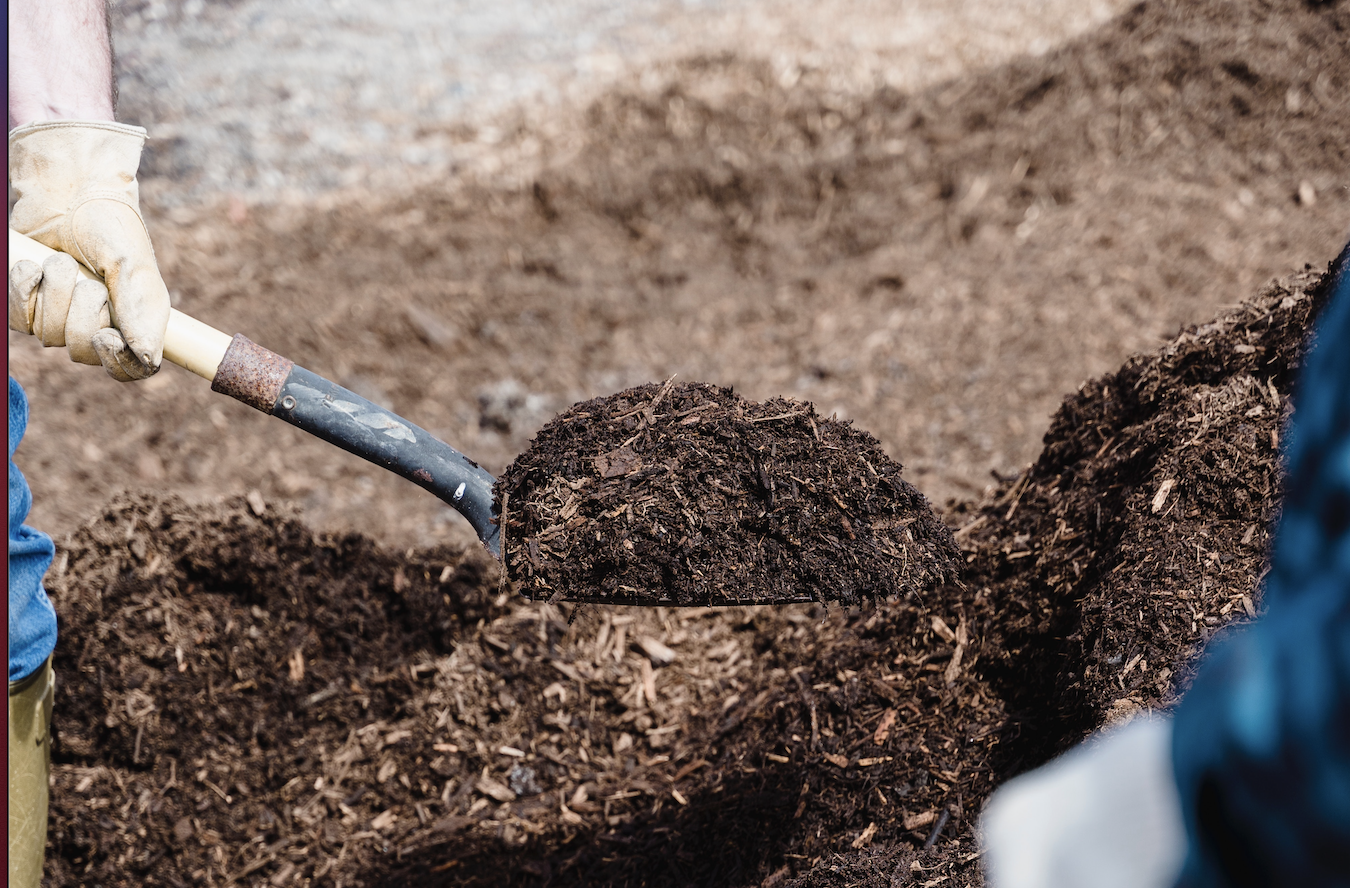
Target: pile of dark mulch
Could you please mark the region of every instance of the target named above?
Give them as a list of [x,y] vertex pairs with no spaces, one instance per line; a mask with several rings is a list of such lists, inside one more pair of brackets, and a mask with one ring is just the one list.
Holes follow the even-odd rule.
[[748,402],[726,389],[698,383],[673,384],[650,384],[576,405],[544,427],[527,450],[503,474],[495,492],[504,513],[503,554],[509,576],[535,599],[687,606],[835,601],[846,604],[917,593],[956,579],[959,556],[949,531],[935,518],[924,496],[900,477],[902,468],[885,454],[876,439],[844,422],[818,416],[811,404],[777,398],[762,403]]
[[780,608],[585,608],[567,620],[548,605],[496,597],[496,573],[485,562],[450,551],[391,553],[358,536],[316,536],[288,516],[243,500],[192,507],[170,497],[124,497],[63,544],[50,584],[62,624],[49,879],[54,885],[337,885],[747,884],[776,873],[778,881],[841,849],[934,841],[932,852],[913,858],[925,869],[970,871],[975,865],[947,847],[991,777],[979,763],[994,743],[1000,705],[971,673],[969,626],[959,611],[927,611],[911,599],[862,610],[803,605]]
[[1171,701],[1204,645],[1219,628],[1253,614],[1279,487],[1278,440],[1309,323],[1323,297],[1316,274],[1302,274],[1072,395],[1054,420],[1041,461],[983,503],[953,506],[967,563],[965,581],[863,607],[673,608],[556,607],[497,595],[498,573],[482,557],[447,551],[392,553],[359,536],[320,537],[261,501],[190,507],[170,498],[126,498],[65,542],[50,581],[62,626],[49,880],[56,885],[556,885],[889,886],[980,882],[972,822],[994,786],[1109,722]]
[[1016,729],[1025,739],[1010,767],[1035,764],[1112,718],[1175,703],[1197,655],[1220,627],[1255,617],[1280,488],[1280,439],[1292,407],[1290,395],[1312,321],[1327,295],[1316,272],[1308,271],[1269,286],[1262,294],[1224,317],[1185,330],[1157,354],[1133,358],[1116,373],[1088,383],[1064,402],[1045,437],[1044,453],[1027,474],[1002,486],[991,502],[955,509],[965,525],[957,532],[973,549],[970,582],[987,584],[998,613],[994,642],[1000,653],[985,669],[1014,713]]
[[[1177,703],[1209,641],[1257,615],[1272,526],[1277,516],[1281,473],[1279,439],[1292,411],[1291,394],[1313,321],[1329,294],[1323,275],[1309,270],[1268,286],[1259,296],[1213,322],[1186,329],[1156,354],[1135,357],[1114,374],[1089,382],[1065,400],[1046,435],[1043,455],[1025,474],[1006,481],[984,502],[952,504],[950,516],[961,524],[956,534],[970,561],[962,602],[979,665],[970,692],[991,694],[1003,708],[995,745],[966,747],[965,762],[989,770],[989,782],[969,786],[976,810],[997,783],[1047,760],[1105,724],[1124,722],[1143,709],[1164,709]],[[783,888],[881,888],[934,882],[914,857],[914,843],[901,842],[888,849],[847,851],[822,859]],[[945,875],[975,847],[968,820],[939,873]]]
[[[53,886],[226,884],[260,870],[270,874],[294,871],[301,860],[318,867],[341,850],[339,835],[297,815],[297,806],[312,805],[322,752],[346,742],[353,724],[406,717],[410,690],[418,679],[408,666],[449,651],[464,628],[494,614],[491,563],[450,549],[392,554],[360,535],[316,536],[287,511],[239,498],[218,506],[190,506],[177,498],[149,495],[122,496],[72,538],[63,541],[47,583],[57,608],[60,637],[56,652],[55,767],[47,874]],[[364,793],[343,792],[348,809],[371,816],[411,793],[393,781]]]

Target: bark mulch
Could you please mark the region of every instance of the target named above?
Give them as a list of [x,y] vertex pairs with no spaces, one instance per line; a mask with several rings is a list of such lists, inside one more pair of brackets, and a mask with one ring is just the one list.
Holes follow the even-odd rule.
[[1174,701],[1205,642],[1260,611],[1259,583],[1278,494],[1278,444],[1307,330],[1323,295],[1311,271],[1272,286],[1251,302],[1070,395],[1051,427],[1042,459],[986,500],[947,511],[966,562],[964,582],[861,606],[621,607],[532,602],[503,590],[499,568],[477,550],[387,550],[360,536],[316,535],[283,508],[256,499],[193,506],[164,496],[126,496],[64,542],[49,581],[61,623],[49,877],[53,885],[904,885],[981,883],[971,824],[992,787],[1107,723]]
[[775,398],[763,403],[748,402],[726,389],[698,383],[675,384],[673,379],[578,404],[548,424],[504,474],[497,488],[497,503],[505,505],[504,561],[510,576],[534,599],[687,606],[830,601],[853,605],[865,600],[919,594],[939,583],[956,581],[960,559],[950,533],[873,437],[833,418],[819,417],[811,404]]

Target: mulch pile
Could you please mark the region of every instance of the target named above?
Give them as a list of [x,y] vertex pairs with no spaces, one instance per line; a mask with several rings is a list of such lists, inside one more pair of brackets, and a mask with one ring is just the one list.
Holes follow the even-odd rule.
[[[214,507],[191,507],[172,497],[137,495],[116,498],[102,515],[65,543],[46,583],[58,605],[61,639],[56,658],[57,684],[56,768],[49,873],[55,884],[212,884],[258,871],[264,862],[275,877],[296,855],[311,861],[310,874],[339,852],[330,829],[305,829],[316,801],[314,779],[325,756],[359,749],[373,734],[355,734],[353,728],[406,715],[407,696],[420,677],[406,666],[451,652],[462,627],[493,616],[491,567],[453,552],[427,551],[400,558],[357,536],[316,538],[292,515],[242,498]],[[360,808],[350,786],[339,800]]]
[[960,559],[949,530],[934,516],[925,497],[900,477],[901,469],[871,436],[835,419],[818,416],[811,404],[778,399],[754,404],[728,390],[700,383],[675,384],[673,379],[578,404],[548,424],[502,476],[496,491],[498,505],[507,505],[503,551],[508,574],[533,599],[686,606],[836,601],[845,604],[922,593],[936,584],[956,581]]
[[1312,321],[1327,295],[1316,272],[1306,271],[1277,283],[1224,318],[1186,329],[1155,355],[1135,357],[1114,374],[1089,382],[1064,402],[1045,437],[1045,450],[1029,472],[1003,484],[989,502],[956,506],[951,517],[964,523],[957,535],[971,550],[972,574],[998,592],[988,638],[1000,653],[984,670],[1012,711],[1027,742],[1024,758],[1008,762],[1016,771],[1035,763],[1102,723],[1128,717],[1142,708],[1170,707],[1185,689],[1195,657],[1220,627],[1255,617],[1279,495],[1281,436],[1293,409],[1289,397]]
[[[362,536],[314,532],[281,502],[303,498],[311,516],[351,516],[405,539],[446,510],[386,474],[333,461],[332,448],[283,427],[266,435],[170,375],[92,398],[59,361],[35,374],[34,403],[46,403],[47,447],[28,454],[47,509],[105,494],[118,477],[201,492],[230,477],[265,494],[194,505],[163,495],[123,496],[62,541],[48,583],[61,621],[48,882],[60,886],[433,886],[454,885],[958,886],[982,884],[971,825],[992,787],[1110,721],[1174,701],[1212,635],[1255,614],[1279,483],[1278,445],[1307,328],[1321,296],[1308,272],[1084,386],[1059,409],[1037,462],[984,497],[943,510],[965,562],[961,582],[863,605],[647,608],[532,602],[513,594],[499,567],[476,548],[389,548]],[[863,98],[835,94],[811,71],[789,89],[767,65],[734,57],[690,60],[667,89],[620,88],[591,107],[582,144],[518,189],[421,190],[375,205],[160,226],[156,248],[184,303],[225,328],[267,331],[269,345],[394,406],[494,465],[505,465],[554,405],[680,370],[758,394],[793,391],[861,418],[933,489],[955,490],[972,465],[1002,465],[973,430],[1009,428],[1014,447],[1064,388],[1052,368],[1093,366],[1106,345],[1145,342],[1173,305],[1183,318],[1205,299],[1238,300],[1269,270],[1340,247],[1346,145],[1345,4],[1155,1],[1065,47],[910,96],[883,88]],[[137,418],[118,442],[88,442],[88,415],[111,410]],[[514,528],[518,576],[540,531]],[[758,469],[730,489],[763,494]]]
[[256,498],[200,507],[152,495],[123,498],[63,544],[50,580],[65,639],[58,650],[57,742],[49,871],[52,885],[896,885],[981,882],[971,822],[997,781],[1045,759],[1096,726],[1169,701],[1213,632],[1253,614],[1279,482],[1277,445],[1306,331],[1322,295],[1306,272],[1070,396],[1054,421],[1041,460],[987,500],[951,510],[966,560],[966,583],[867,607],[565,608],[498,593],[500,574],[479,552],[385,550],[359,536],[314,535],[293,516]]

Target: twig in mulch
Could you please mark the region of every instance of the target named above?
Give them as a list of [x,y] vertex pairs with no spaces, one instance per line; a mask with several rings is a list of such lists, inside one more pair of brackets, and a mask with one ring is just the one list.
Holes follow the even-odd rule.
[[923,851],[930,851],[936,844],[940,836],[942,831],[950,819],[951,813],[950,808],[944,807],[940,813],[932,830],[925,842],[923,846]]

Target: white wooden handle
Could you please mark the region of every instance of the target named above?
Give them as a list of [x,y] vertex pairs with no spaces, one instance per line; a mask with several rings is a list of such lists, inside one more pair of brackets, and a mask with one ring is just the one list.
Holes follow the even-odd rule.
[[[219,364],[232,341],[232,337],[175,309],[171,309],[164,345],[164,359],[208,380],[214,380]],[[40,265],[56,251],[11,229],[8,242],[8,267],[12,269],[18,261],[27,259]],[[89,279],[99,279],[96,275],[80,264],[79,272]]]

